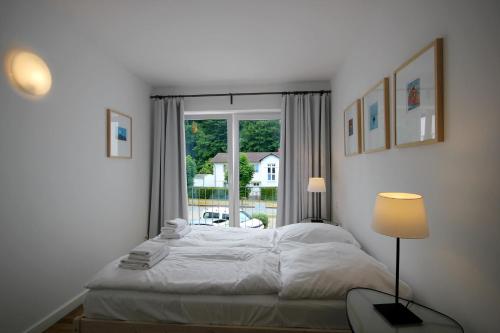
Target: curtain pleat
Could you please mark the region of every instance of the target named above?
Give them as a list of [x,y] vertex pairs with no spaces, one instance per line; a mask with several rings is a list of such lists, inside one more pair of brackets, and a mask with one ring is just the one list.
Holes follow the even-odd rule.
[[283,96],[282,103],[281,136],[281,149],[278,198],[277,227],[298,222],[304,218],[316,216],[317,197],[307,191],[309,177],[324,177],[327,185],[327,192],[321,194],[320,205],[321,218],[330,219],[332,214],[330,205],[331,199],[331,129],[330,94],[288,94]]
[[184,102],[182,98],[167,98],[160,100],[155,100],[153,106],[153,117],[154,121],[153,128],[153,145],[150,212],[148,230],[149,239],[159,234],[164,220],[172,219],[177,217],[188,218],[187,199],[187,191],[185,157],[184,109]]

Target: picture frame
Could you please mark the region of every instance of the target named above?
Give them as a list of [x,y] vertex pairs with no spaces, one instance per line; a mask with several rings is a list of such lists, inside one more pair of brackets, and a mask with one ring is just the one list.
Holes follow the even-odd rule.
[[361,153],[362,149],[361,144],[362,144],[361,137],[361,101],[359,98],[345,109],[344,114],[344,142],[345,156],[351,156],[356,155]]
[[129,116],[123,113],[109,109],[107,109],[107,157],[113,158],[132,159],[132,118]]
[[362,137],[362,144],[363,152],[368,153],[382,151],[390,148],[390,115],[389,82],[389,78],[387,77],[377,83],[364,94],[362,98],[362,126],[363,130]]
[[443,54],[443,38],[438,38],[417,53],[395,70],[393,75],[394,111],[394,140],[396,147],[409,147],[440,142],[444,141],[444,120],[443,115],[444,111]]

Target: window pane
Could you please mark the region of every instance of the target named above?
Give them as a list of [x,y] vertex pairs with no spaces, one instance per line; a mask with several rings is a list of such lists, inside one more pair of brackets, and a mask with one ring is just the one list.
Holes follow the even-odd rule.
[[223,119],[211,119],[207,120],[185,120],[186,151],[186,168],[188,192],[188,215],[189,223],[195,225],[210,225],[229,226],[229,204],[227,174],[226,170],[228,161],[227,150],[227,121]]
[[240,211],[240,223],[243,222],[244,222],[250,219],[250,218],[244,211]]
[[240,213],[240,226],[244,228],[261,228],[266,225],[269,229],[275,226],[277,206],[277,199],[279,164],[280,130],[280,120],[243,120],[239,122],[240,164],[240,210],[248,217],[244,221]]

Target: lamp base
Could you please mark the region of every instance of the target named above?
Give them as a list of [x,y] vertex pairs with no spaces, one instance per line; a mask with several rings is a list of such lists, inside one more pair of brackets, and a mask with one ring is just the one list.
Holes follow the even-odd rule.
[[404,325],[410,325],[421,324],[422,320],[402,304],[400,303],[389,303],[385,304],[374,304],[374,308],[393,326]]

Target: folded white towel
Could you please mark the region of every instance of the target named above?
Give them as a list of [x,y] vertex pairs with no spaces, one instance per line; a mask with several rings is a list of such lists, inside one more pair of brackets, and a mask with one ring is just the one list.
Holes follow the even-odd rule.
[[129,254],[147,257],[150,257],[156,254],[163,249],[163,245],[149,240],[142,243],[129,252],[131,253]]
[[186,225],[180,225],[176,227],[170,226],[170,224],[167,228],[167,226],[161,228],[161,232],[172,233],[176,233],[180,232],[185,229]]
[[184,227],[188,225],[187,220],[179,218],[176,218],[171,220],[166,220],[165,219],[163,228],[173,228],[175,229],[179,227]]
[[163,251],[161,256],[156,256],[154,260],[151,260],[151,262],[140,262],[123,259],[120,262],[119,267],[124,269],[137,270],[146,270],[151,268],[157,264],[167,256],[169,251]]
[[160,238],[165,239],[179,239],[183,237],[188,234],[191,230],[191,228],[189,225],[179,232],[173,232],[175,233],[167,232],[163,232],[160,234]]
[[127,258],[121,259],[122,264],[123,263],[138,263],[142,264],[143,263],[147,263],[151,264],[151,263],[155,262],[158,257],[165,257],[169,252],[169,248],[165,245],[162,250],[150,257],[147,257],[139,255],[129,254]]
[[130,270],[148,270],[149,268],[145,266],[141,266],[136,264],[126,264],[120,263],[119,266],[119,268]]

